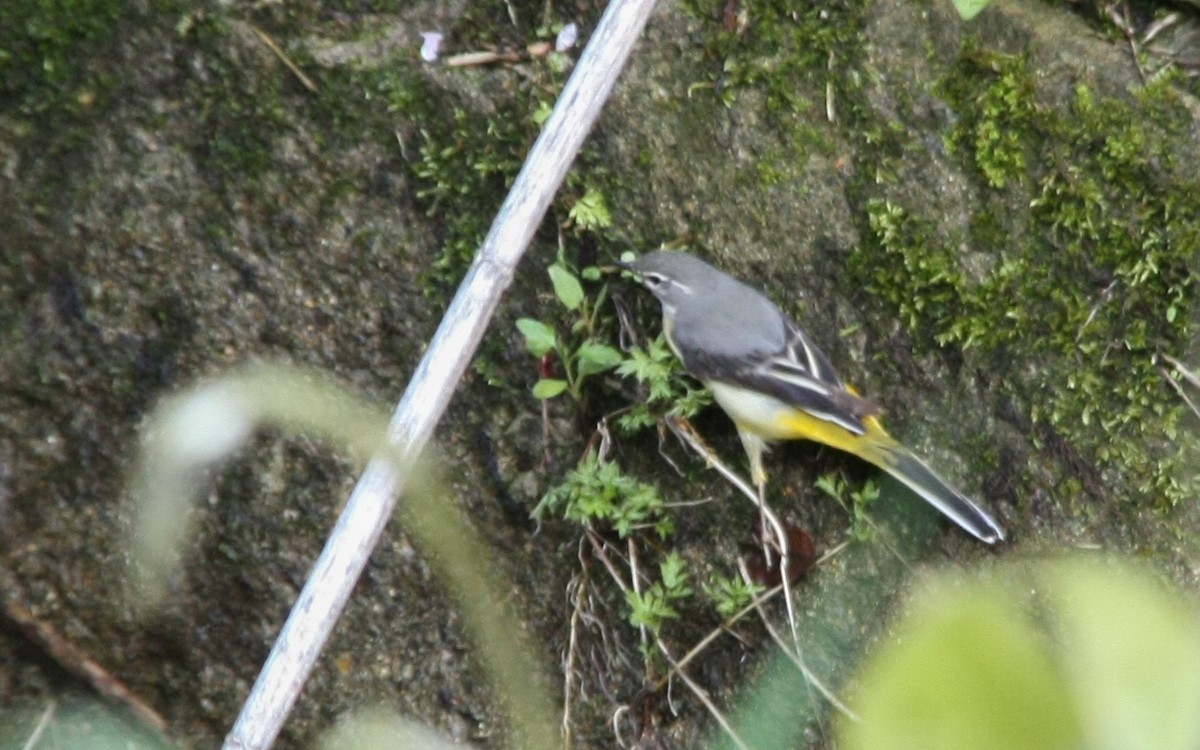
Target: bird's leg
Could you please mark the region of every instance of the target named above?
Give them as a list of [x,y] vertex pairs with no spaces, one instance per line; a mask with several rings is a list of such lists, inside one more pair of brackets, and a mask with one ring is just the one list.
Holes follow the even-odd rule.
[[[750,466],[751,479],[757,489],[757,502],[760,514],[760,536],[765,560],[768,567],[772,565],[772,555],[768,541],[771,537],[769,533],[767,520],[768,508],[765,495],[767,479],[763,464],[763,455],[767,448],[767,444],[755,434],[739,428],[738,433],[748,457]],[[778,540],[781,556],[787,557],[787,539],[782,537]]]

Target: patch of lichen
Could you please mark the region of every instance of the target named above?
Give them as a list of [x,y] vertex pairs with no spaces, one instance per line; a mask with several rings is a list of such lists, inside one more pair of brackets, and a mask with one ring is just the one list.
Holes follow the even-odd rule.
[[[1029,212],[1010,223],[972,222],[972,231],[1007,231],[1009,239],[981,236],[973,249],[990,254],[981,272],[969,272],[961,253],[937,238],[938,220],[880,198],[868,203],[869,239],[851,254],[851,277],[896,311],[917,339],[974,349],[1003,366],[995,372],[1004,387],[1023,401],[1040,437],[1064,440],[1099,470],[1104,482],[1088,489],[1141,505],[1165,508],[1190,496],[1193,489],[1181,468],[1194,459],[1192,448],[1175,440],[1182,410],[1158,365],[1158,354],[1186,351],[1195,326],[1193,262],[1200,239],[1200,207],[1192,199],[1200,185],[1187,170],[1177,169],[1174,145],[1185,117],[1166,82],[1147,88],[1133,101],[1098,96],[1081,84],[1069,109],[1034,105],[1031,75],[1020,58],[984,57],[972,49],[940,87],[959,119],[948,137],[964,160],[979,170],[984,200],[1012,189],[1032,196]],[[1038,159],[1027,159],[1035,143]]]

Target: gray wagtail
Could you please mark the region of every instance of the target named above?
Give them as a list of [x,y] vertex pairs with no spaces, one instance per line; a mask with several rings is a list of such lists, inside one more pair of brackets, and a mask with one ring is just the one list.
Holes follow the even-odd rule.
[[752,478],[762,497],[766,480],[762,457],[769,441],[807,439],[849,452],[892,475],[972,535],[989,544],[1005,539],[1003,530],[983,509],[951,486],[884,430],[879,418],[881,409],[845,384],[828,359],[793,320],[763,294],[687,253],[657,250],[620,266],[638,275],[640,282],[661,301],[666,340],[687,370],[709,388],[718,404],[732,418],[749,459]]

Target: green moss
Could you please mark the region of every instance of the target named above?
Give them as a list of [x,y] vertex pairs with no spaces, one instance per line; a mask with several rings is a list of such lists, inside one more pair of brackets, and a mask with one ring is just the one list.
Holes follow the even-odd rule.
[[[44,117],[51,113],[80,112],[93,105],[107,86],[102,66],[96,64],[102,53],[113,40],[127,3],[117,0],[8,0],[0,6],[0,98],[15,105],[15,111],[25,118]],[[44,119],[39,121],[39,126],[47,125]]]
[[[464,71],[461,75],[484,75],[497,79],[487,85],[506,88],[506,95],[485,102],[456,101],[450,93],[432,90],[427,79],[406,71],[375,71],[360,73],[359,82],[375,96],[383,96],[393,117],[402,124],[416,124],[408,144],[405,164],[416,186],[418,204],[441,230],[441,251],[431,264],[424,288],[438,294],[456,285],[480,246],[540,130],[540,115],[548,111],[565,79],[553,60],[535,60],[520,69],[515,67],[494,70]],[[576,203],[588,195],[612,195],[614,181],[594,147],[585,145],[557,195],[550,214],[560,225],[566,225]],[[607,226],[577,226],[576,230],[598,244],[610,243]],[[595,260],[586,260],[578,265],[591,265]]]
[[248,64],[224,16],[206,14],[192,19],[182,30],[203,52],[195,58],[203,69],[201,74],[189,78],[189,85],[197,88],[190,97],[201,103],[196,115],[201,124],[199,131],[202,135],[193,148],[199,165],[213,175],[220,176],[219,184],[231,186],[258,177],[274,166],[273,146],[281,133],[293,130],[295,126],[283,97],[287,87],[295,82],[287,76],[266,74],[262,67]]
[[[779,142],[789,144],[778,152],[761,154],[755,176],[760,187],[769,187],[785,181],[793,166],[807,160],[809,152],[829,153],[834,147],[836,126],[828,121],[831,107],[840,126],[854,134],[864,121],[861,64],[867,3],[854,0],[805,6],[780,0],[757,3],[730,4],[724,0],[685,0],[683,8],[703,24],[704,56],[710,61],[690,90],[711,90],[728,107],[752,106],[785,135]],[[746,92],[754,92],[749,105],[742,101]]]
[[[865,280],[868,290],[891,305],[910,329],[926,335],[937,335],[958,318],[960,292],[967,281],[956,256],[950,248],[936,245],[933,227],[908,213],[905,209],[886,200],[874,198],[867,203],[868,223],[877,245],[875,253],[857,252],[850,257],[850,272]],[[879,264],[873,268],[866,264]]]
[[992,54],[977,50],[972,50],[961,56],[935,91],[955,109],[959,119],[943,139],[952,152],[960,149],[972,154],[974,163],[990,187],[1002,188],[1011,180],[1019,180],[1025,175],[1027,167],[1026,155],[1034,147],[1025,140],[1031,133],[1030,126],[1035,113],[1032,96],[1033,82],[1027,68],[1027,60],[1023,57]]
[[811,98],[809,92],[824,90],[827,82],[842,90],[850,83],[847,77],[835,75],[855,60],[862,43],[862,27],[865,4],[857,2],[824,3],[805,6],[783,0],[735,5],[722,0],[685,0],[683,7],[695,17],[707,23],[706,54],[720,63],[708,72],[709,82],[728,104],[734,104],[742,89],[755,88],[766,93],[766,107],[773,112],[806,112],[823,110],[826,102]]
[[[1193,199],[1200,182],[1178,177],[1174,144],[1181,135],[1185,114],[1165,83],[1146,88],[1134,101],[1100,97],[1080,84],[1069,112],[1034,106],[1030,76],[1022,59],[983,55],[971,49],[941,85],[959,116],[948,137],[960,156],[979,169],[983,206],[1015,189],[1033,197],[1026,217],[1009,217],[1007,239],[993,236],[1004,223],[976,217],[971,230],[990,238],[973,249],[989,254],[981,273],[969,273],[960,250],[937,238],[937,221],[879,198],[868,204],[869,241],[852,253],[851,276],[896,312],[920,341],[973,348],[1001,366],[995,371],[1007,391],[1024,395],[1040,441],[1067,443],[1098,470],[1103,482],[1084,482],[1090,491],[1162,509],[1191,496],[1194,489],[1184,468],[1194,461],[1193,448],[1174,441],[1182,411],[1156,364],[1158,352],[1183,352],[1189,346],[1195,326],[1195,288],[1191,269],[1200,239],[1200,208]],[[1038,160],[1025,159],[1036,142]]]
[[493,102],[495,111],[483,112],[466,101],[455,103],[451,94],[431,90],[429,82],[418,76],[386,71],[368,73],[364,83],[386,99],[390,111],[399,122],[418,124],[407,148],[405,164],[416,187],[418,204],[440,229],[441,251],[431,263],[424,288],[431,292],[444,293],[462,276],[482,242],[538,131],[532,117],[539,101],[527,90]]

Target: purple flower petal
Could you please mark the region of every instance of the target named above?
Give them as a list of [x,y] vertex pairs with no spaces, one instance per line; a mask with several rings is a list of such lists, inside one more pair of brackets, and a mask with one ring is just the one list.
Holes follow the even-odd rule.
[[433,62],[437,60],[439,56],[440,48],[444,36],[443,32],[433,31],[420,32],[423,41],[420,52],[421,59],[427,62]]
[[576,44],[578,37],[578,27],[576,23],[572,22],[564,26],[557,35],[555,43],[555,51],[562,52],[571,48]]

